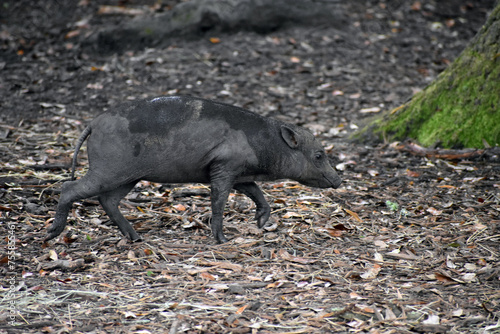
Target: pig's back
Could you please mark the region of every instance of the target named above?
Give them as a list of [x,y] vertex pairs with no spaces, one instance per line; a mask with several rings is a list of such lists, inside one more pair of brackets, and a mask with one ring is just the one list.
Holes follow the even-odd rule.
[[244,131],[247,135],[251,135],[266,130],[273,126],[277,121],[259,115],[255,113],[242,108],[218,102],[185,96],[166,96],[152,99],[135,102],[124,108],[120,108],[116,111],[128,119],[130,132],[159,132],[164,133],[168,129],[181,127],[188,122],[224,122],[232,129]]

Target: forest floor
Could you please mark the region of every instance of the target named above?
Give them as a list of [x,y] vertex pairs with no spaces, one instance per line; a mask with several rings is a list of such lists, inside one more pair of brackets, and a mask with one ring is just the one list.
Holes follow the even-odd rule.
[[[176,1],[121,1],[132,12],[116,7],[117,14],[109,14],[118,1],[56,1],[2,0],[0,15],[0,235],[0,333],[491,333],[500,332],[500,164],[497,159],[447,159],[437,156],[422,157],[406,151],[406,143],[350,143],[347,137],[367,116],[397,107],[434,79],[460,52],[484,22],[495,1],[344,1],[337,8],[347,23],[341,27],[319,26],[295,26],[265,34],[243,31],[232,34],[209,31],[195,39],[173,38],[163,46],[102,55],[85,50],[82,42],[98,30],[131,18],[126,14],[149,15],[175,5]],[[75,203],[65,233],[44,245],[43,239],[55,213],[61,183],[67,179],[75,141],[91,117],[120,101],[169,94],[189,94],[233,104],[312,129],[323,143],[344,181],[338,190],[318,190],[288,181],[261,184],[273,212],[270,225],[261,231],[252,220],[255,207],[248,198],[236,193],[229,197],[224,223],[229,242],[218,246],[209,232],[210,200],[205,185],[162,185],[142,181],[122,202],[121,209],[145,241],[134,243],[125,240],[93,198]],[[83,176],[88,161],[82,151],[76,176]]]

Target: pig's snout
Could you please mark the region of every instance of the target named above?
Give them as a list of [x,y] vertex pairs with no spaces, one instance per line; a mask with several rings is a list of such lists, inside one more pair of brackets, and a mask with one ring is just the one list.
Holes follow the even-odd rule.
[[325,183],[319,186],[322,188],[337,188],[341,185],[342,181],[342,180],[337,174],[335,171],[331,171],[333,172],[327,175],[323,174],[323,179],[324,177]]
[[331,186],[330,187],[334,188],[338,188],[341,184],[342,183],[342,179],[335,173],[333,179],[329,179]]

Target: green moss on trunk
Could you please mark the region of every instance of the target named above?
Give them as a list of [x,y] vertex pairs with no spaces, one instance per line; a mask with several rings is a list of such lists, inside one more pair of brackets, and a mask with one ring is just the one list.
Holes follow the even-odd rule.
[[371,134],[391,140],[415,139],[425,146],[439,142],[441,147],[475,147],[480,148],[484,146],[483,140],[492,145],[500,145],[500,4],[493,12],[488,21],[462,54],[433,83],[420,93],[414,96],[409,103],[393,113],[387,113],[357,134],[361,138]]

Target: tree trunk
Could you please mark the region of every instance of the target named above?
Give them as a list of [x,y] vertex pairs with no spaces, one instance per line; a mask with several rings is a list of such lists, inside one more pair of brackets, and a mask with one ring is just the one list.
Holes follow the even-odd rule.
[[492,146],[500,144],[500,3],[497,3],[488,20],[462,53],[438,78],[423,91],[415,95],[410,102],[373,120],[370,124],[353,136],[359,139],[375,138],[389,140],[403,140],[409,138],[416,140],[425,146],[437,144],[443,147],[452,148],[470,147],[481,148],[488,145]]
[[344,16],[339,7],[335,5],[339,0],[320,1],[310,0],[192,0],[180,3],[172,9],[163,14],[152,16],[140,16],[133,20],[126,20],[120,25],[113,29],[101,31],[90,39],[85,47],[98,52],[104,54],[164,45],[169,39],[179,37],[191,37],[202,36],[208,33],[233,32],[241,30],[255,31],[259,33],[267,33],[287,26],[304,25],[326,25],[336,27],[341,27],[346,24]]

